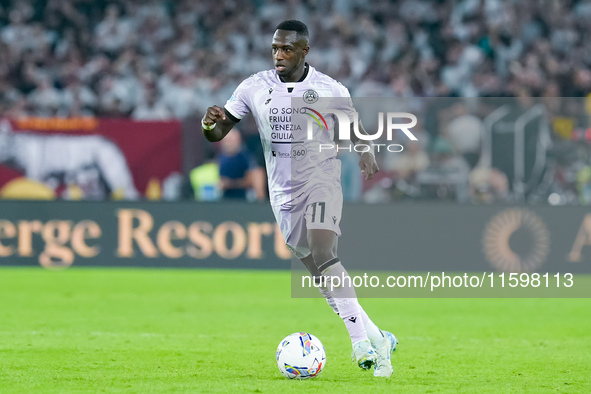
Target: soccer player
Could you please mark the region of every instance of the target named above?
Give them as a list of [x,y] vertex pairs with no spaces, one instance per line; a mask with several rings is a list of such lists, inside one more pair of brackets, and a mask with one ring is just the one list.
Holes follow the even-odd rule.
[[[314,277],[344,277],[349,276],[336,254],[343,199],[340,181],[340,162],[336,157],[336,150],[318,150],[318,141],[305,140],[304,132],[295,130],[290,116],[281,116],[292,111],[292,98],[303,98],[306,103],[312,103],[323,97],[338,98],[349,105],[339,109],[349,116],[351,131],[353,136],[353,109],[348,90],[337,81],[319,72],[304,61],[309,51],[309,34],[306,25],[300,21],[288,20],[279,24],[273,36],[272,51],[275,68],[252,75],[240,84],[223,108],[216,106],[209,107],[202,121],[202,131],[210,142],[220,141],[250,110],[255,118],[265,154],[271,205],[287,245],[295,256],[300,259]],[[360,305],[351,284],[335,288],[321,287],[321,292],[346,326],[352,342],[354,361],[363,369],[375,367],[374,376],[390,377],[393,371],[390,356],[398,341],[391,333],[380,330],[371,320]],[[378,169],[372,146],[363,141],[369,148],[360,154],[359,166],[367,179],[371,179]],[[335,117],[326,116],[327,133],[318,133],[321,143],[333,144]],[[359,132],[366,134],[365,129],[359,124]],[[354,144],[360,142],[355,136]]]

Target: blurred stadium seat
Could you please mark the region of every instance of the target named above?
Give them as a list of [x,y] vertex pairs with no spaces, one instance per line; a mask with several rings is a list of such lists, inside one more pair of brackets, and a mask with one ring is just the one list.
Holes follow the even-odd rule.
[[[300,19],[309,25],[312,35],[308,62],[346,85],[354,97],[539,97],[553,99],[559,108],[549,108],[545,117],[552,129],[552,143],[545,146],[546,153],[560,150],[562,145],[576,145],[588,152],[589,106],[587,102],[574,111],[566,106],[560,109],[559,97],[587,97],[591,91],[591,57],[584,37],[588,36],[591,2],[575,0],[547,3],[542,1],[516,2],[499,0],[427,1],[302,1],[265,0],[248,2],[209,0],[198,1],[126,0],[95,1],[87,0],[0,1],[0,117],[97,117],[157,120],[177,119],[195,122],[211,104],[223,104],[243,77],[270,67],[269,39],[278,21],[291,18]],[[568,173],[545,181],[543,172],[524,190],[513,191],[512,172],[500,168],[509,177],[510,197],[516,193],[537,202],[546,201],[551,193],[561,196],[551,200],[566,204],[580,202],[575,173],[589,163],[586,157],[564,168],[561,160],[550,161],[554,174]],[[424,127],[433,144],[438,138],[453,138],[454,132],[447,136],[443,126],[457,120],[458,114],[436,127],[426,121]],[[475,139],[470,147],[453,144],[455,156],[466,158],[473,168],[480,158],[474,147]],[[422,196],[393,191],[382,194],[381,202]],[[253,121],[246,119],[240,127],[247,136],[257,134]],[[192,154],[202,155],[203,146],[196,142]],[[433,157],[433,145],[428,143],[423,151]],[[189,185],[188,174],[193,167],[182,169]],[[482,119],[488,115],[471,112]],[[198,159],[184,161],[200,164]],[[544,191],[536,187],[546,184]]]

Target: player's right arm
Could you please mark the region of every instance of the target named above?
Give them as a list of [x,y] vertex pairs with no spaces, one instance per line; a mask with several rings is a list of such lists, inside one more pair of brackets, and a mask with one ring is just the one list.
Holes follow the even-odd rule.
[[226,103],[223,108],[214,105],[208,108],[205,116],[202,121],[202,129],[205,136],[209,141],[214,142],[222,140],[233,127],[250,111],[251,105],[251,96],[255,80],[251,77],[243,81],[236,89],[230,98]]
[[224,108],[215,105],[208,108],[206,113],[202,121],[202,131],[205,137],[211,142],[216,142],[222,140],[237,123],[226,114]]

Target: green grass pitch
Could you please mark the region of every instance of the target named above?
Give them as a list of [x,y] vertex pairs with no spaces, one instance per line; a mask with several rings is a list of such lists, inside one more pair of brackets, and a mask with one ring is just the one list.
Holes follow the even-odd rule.
[[[290,299],[290,272],[133,269],[101,269],[75,268],[55,273],[34,268],[1,268],[0,273],[0,392],[15,393],[125,392],[131,393],[190,392],[250,392],[261,393],[310,392],[314,393],[445,392],[591,392],[591,299],[363,299],[362,305],[378,325],[395,333],[401,342],[393,357],[395,372],[391,379],[376,379],[371,372],[360,371],[350,360],[350,343],[344,326],[323,299]],[[282,337],[297,331],[308,331],[320,338],[327,350],[326,369],[315,380],[291,381],[280,375],[275,362],[275,349]]]

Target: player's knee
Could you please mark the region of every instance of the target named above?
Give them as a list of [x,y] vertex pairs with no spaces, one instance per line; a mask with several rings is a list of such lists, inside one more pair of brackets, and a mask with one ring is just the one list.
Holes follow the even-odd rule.
[[337,257],[336,253],[336,249],[330,245],[320,245],[316,244],[311,246],[311,251],[313,258],[317,265],[321,264],[329,260]]
[[321,273],[336,263],[340,261],[339,260],[337,256],[331,253],[327,254],[321,254],[315,255],[314,260],[318,269]]
[[316,243],[312,242],[310,250],[314,260],[317,265],[321,264],[329,260],[337,257],[337,251],[336,244],[332,243],[331,244],[325,243],[319,243],[321,242]]

